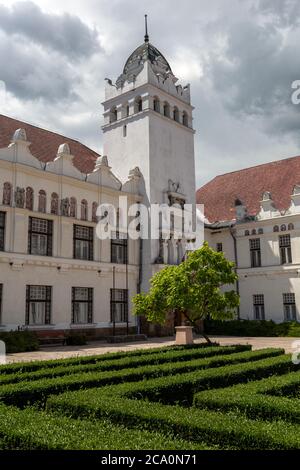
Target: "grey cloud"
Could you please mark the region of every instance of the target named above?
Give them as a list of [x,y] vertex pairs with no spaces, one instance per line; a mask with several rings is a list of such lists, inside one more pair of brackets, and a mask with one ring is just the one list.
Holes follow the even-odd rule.
[[55,14],[43,12],[36,4],[30,1],[14,3],[11,8],[0,5],[0,28],[9,35],[20,35],[25,37],[35,43],[57,51],[73,60],[78,58],[87,57],[96,52],[102,51],[98,38],[98,34],[96,30],[91,28],[81,21],[79,17],[67,13],[61,14]]
[[259,0],[256,11],[261,13],[270,15],[273,22],[283,27],[287,27],[295,25],[299,25],[300,5],[299,0]]
[[60,100],[66,101],[79,99],[73,89],[79,80],[74,71],[60,56],[47,53],[37,47],[20,47],[18,43],[12,43],[10,39],[0,32],[0,63],[7,66],[1,67],[0,78],[5,84],[7,91],[24,101],[43,99],[48,102],[55,103]]

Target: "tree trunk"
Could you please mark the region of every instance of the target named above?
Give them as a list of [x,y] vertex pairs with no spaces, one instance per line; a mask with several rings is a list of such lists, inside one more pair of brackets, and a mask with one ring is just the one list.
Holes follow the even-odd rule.
[[[196,329],[197,327],[196,322],[194,320],[190,319],[187,313],[185,312],[183,312],[184,315],[193,327],[194,328]],[[204,332],[200,332],[200,334],[204,337],[208,344],[212,344],[211,340],[209,338]]]

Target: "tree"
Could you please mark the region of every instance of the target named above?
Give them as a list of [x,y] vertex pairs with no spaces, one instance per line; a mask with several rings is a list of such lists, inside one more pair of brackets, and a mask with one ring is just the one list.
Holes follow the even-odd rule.
[[[189,254],[186,260],[177,266],[168,266],[155,274],[150,281],[151,286],[149,292],[137,294],[133,299],[135,315],[143,315],[151,322],[164,324],[167,316],[172,312],[181,314],[194,328],[199,321],[209,317],[216,320],[232,319],[239,304],[239,295],[233,290],[223,290],[222,287],[234,284],[237,279],[237,275],[234,269],[234,263],[228,261],[222,252],[217,252],[210,248],[206,241],[201,248]],[[203,334],[207,341],[210,342],[209,338]]]

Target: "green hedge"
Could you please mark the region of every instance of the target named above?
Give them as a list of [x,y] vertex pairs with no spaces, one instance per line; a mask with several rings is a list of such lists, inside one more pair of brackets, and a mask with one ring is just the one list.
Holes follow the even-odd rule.
[[26,331],[12,331],[8,332],[0,332],[0,340],[4,341],[6,346],[6,353],[13,353],[30,351],[34,351],[39,349],[39,344],[37,336],[34,332]]
[[[54,410],[58,413],[92,420],[96,420],[108,417],[112,422],[121,423],[140,429],[156,430],[160,432],[171,432],[178,437],[196,442],[204,442],[224,447],[231,446],[241,449],[300,449],[300,426],[290,424],[282,421],[268,422],[253,420],[235,413],[225,413],[151,402],[142,400],[146,396],[149,400],[149,393],[150,387],[157,395],[162,396],[168,388],[168,394],[176,393],[182,387],[178,387],[180,380],[187,388],[188,384],[195,389],[202,385],[207,387],[221,385],[225,371],[227,383],[234,383],[237,379],[245,381],[255,376],[255,365],[259,376],[274,372],[281,372],[288,369],[291,363],[284,362],[282,358],[260,361],[260,364],[231,366],[224,370],[204,371],[198,373],[184,374],[181,378],[177,376],[164,378],[133,384],[125,384],[97,389],[65,393],[55,397],[50,397],[47,402],[47,410]],[[271,365],[271,361],[277,361],[277,368]],[[211,372],[215,375],[213,380]]]
[[[100,355],[82,356],[78,356],[65,359],[60,359],[43,361],[21,362],[4,365],[0,365],[0,374],[7,374],[19,372],[29,372],[47,368],[52,368],[63,365],[68,366],[72,365],[91,364],[97,363],[99,362],[125,358],[149,356],[153,354],[163,354],[168,353],[171,351],[180,351],[205,349],[212,347],[217,347],[219,343],[208,344],[207,342],[195,345],[173,346],[166,346],[161,348],[143,349],[125,352],[106,353]],[[250,350],[251,346],[249,346]]]
[[280,376],[271,377],[260,381],[250,382],[246,384],[241,384],[222,389],[205,391],[195,394],[194,399],[195,406],[218,410],[238,410],[253,418],[271,419],[271,420],[280,418],[300,424],[300,404],[299,400],[291,399],[289,396],[299,393],[300,383],[300,378],[299,371]]
[[84,420],[77,420],[39,412],[33,409],[20,410],[0,404],[0,449],[53,450],[98,450],[127,450],[156,449],[169,450],[208,449],[209,447],[200,442],[195,444],[176,438],[168,433],[161,434],[157,431],[151,431],[135,429],[128,429],[122,425],[113,424],[105,420],[95,423]]
[[154,354],[148,354],[140,356],[125,356],[119,359],[101,361],[101,355],[96,363],[88,363],[76,365],[64,365],[66,364],[50,368],[41,368],[33,372],[17,371],[17,373],[0,375],[0,385],[8,383],[13,383],[22,382],[30,380],[37,380],[43,378],[52,378],[82,372],[103,371],[118,370],[135,367],[140,367],[144,365],[156,365],[172,362],[172,364],[179,362],[200,358],[207,358],[215,356],[231,354],[251,350],[251,346],[247,345],[239,345],[235,346],[214,347],[206,348],[198,348],[183,350],[171,350],[167,352]]
[[276,337],[300,337],[300,324],[296,322],[286,322],[278,324],[272,321],[239,320],[223,321],[205,320],[204,325],[205,332],[208,334],[227,335],[231,336]]
[[[0,386],[0,397],[6,404],[13,404],[21,406],[38,401],[42,402],[49,394],[57,394],[69,390],[77,390],[84,387],[90,388],[123,382],[132,382],[148,378],[171,375],[171,379],[178,378],[178,383],[183,383],[187,376],[187,383],[189,383],[189,378],[193,379],[193,373],[195,378],[200,377],[200,383],[203,373],[205,382],[206,374],[218,377],[218,383],[222,383],[222,376],[225,368],[227,377],[230,376],[231,368],[238,367],[237,378],[247,374],[248,369],[255,370],[255,364],[258,369],[258,374],[260,365],[264,365],[264,360],[258,360],[268,357],[266,365],[267,370],[279,370],[286,365],[287,356],[272,357],[283,353],[281,349],[265,349],[260,351],[239,353],[217,357],[196,359],[191,361],[138,367],[127,369],[98,372],[89,372],[66,375],[56,378],[45,378],[38,380],[5,385]],[[227,364],[246,363],[245,365],[229,366]],[[189,375],[185,372],[197,370]],[[247,363],[252,361],[255,361],[253,365]],[[188,389],[191,393],[192,387],[188,386]],[[208,369],[214,367],[218,369]]]

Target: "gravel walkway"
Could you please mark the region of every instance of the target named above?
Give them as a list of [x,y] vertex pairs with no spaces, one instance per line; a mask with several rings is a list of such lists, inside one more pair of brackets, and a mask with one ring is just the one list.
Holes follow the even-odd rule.
[[[175,344],[174,338],[169,337],[167,338],[152,338],[145,342],[109,344],[103,341],[95,342],[90,343],[84,346],[58,346],[44,347],[39,351],[10,354],[7,355],[7,363],[40,360],[58,359],[72,357],[93,355],[104,354],[109,352],[128,351],[139,349],[156,348]],[[300,343],[300,338],[289,338],[243,337],[215,336],[210,336],[210,339],[223,345],[246,344],[252,344],[253,350],[262,348],[277,347],[284,348],[287,354],[293,351],[293,342],[298,340]],[[194,343],[200,343],[204,341],[202,338],[197,338]]]

